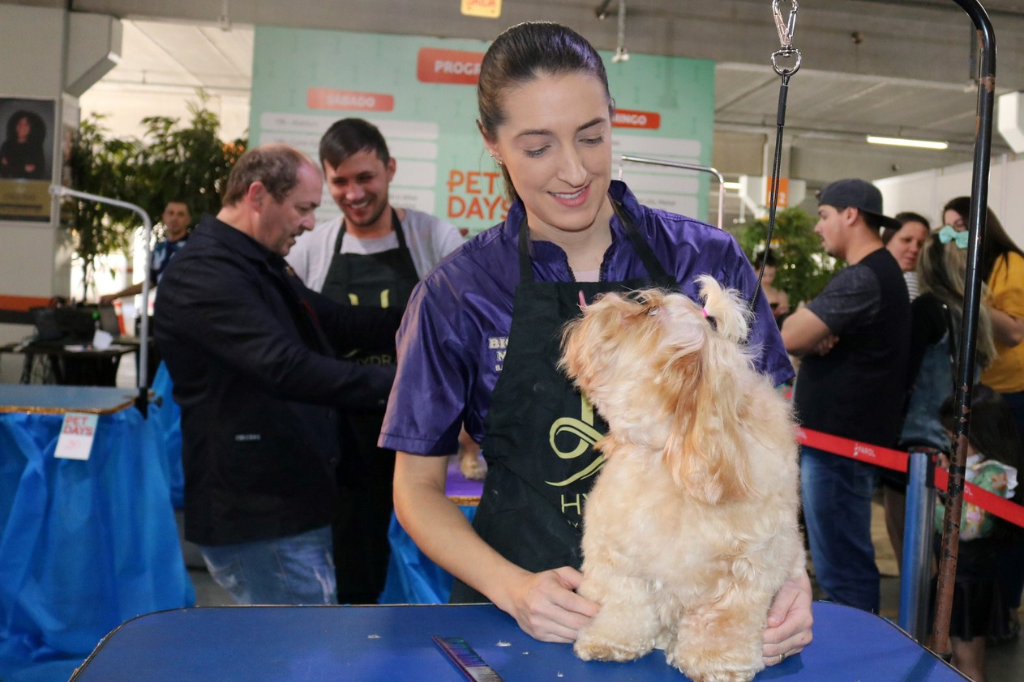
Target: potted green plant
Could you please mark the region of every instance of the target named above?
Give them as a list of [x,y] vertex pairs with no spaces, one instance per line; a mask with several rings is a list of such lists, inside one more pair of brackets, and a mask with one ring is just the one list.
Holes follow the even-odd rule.
[[[179,119],[165,116],[147,117],[142,121],[146,131],[142,139],[110,137],[100,114],[83,121],[70,158],[72,186],[81,191],[134,203],[146,210],[154,221],[158,221],[167,202],[173,200],[186,202],[195,216],[219,211],[221,189],[233,164],[246,148],[245,138],[227,142],[219,138],[220,121],[216,114],[206,108],[208,97],[199,91],[198,101],[188,102],[190,119],[183,125]],[[62,221],[70,232],[73,246],[83,269],[84,300],[93,286],[96,260],[101,255],[129,251],[135,231],[139,226],[138,217],[132,212],[105,204],[75,199],[65,208],[67,219]]]
[[[822,250],[820,237],[813,231],[815,219],[799,207],[791,207],[777,213],[772,238],[771,249],[778,264],[773,286],[786,292],[793,308],[800,302],[813,299],[844,263],[830,256]],[[741,247],[751,260],[764,251],[768,224],[767,219],[759,219],[739,228],[737,237]]]

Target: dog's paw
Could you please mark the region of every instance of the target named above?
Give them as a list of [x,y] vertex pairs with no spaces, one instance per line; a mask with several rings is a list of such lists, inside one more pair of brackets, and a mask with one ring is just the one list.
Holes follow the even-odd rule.
[[487,471],[486,466],[478,453],[462,452],[459,456],[459,465],[460,471],[465,478],[471,480],[484,480]]
[[753,665],[744,665],[737,661],[730,661],[728,655],[715,656],[705,653],[699,657],[688,654],[681,654],[678,650],[672,651],[666,651],[666,659],[668,663],[679,670],[694,682],[749,682],[764,668],[763,663],[759,660]]
[[582,660],[587,661],[591,660],[624,662],[634,660],[647,653],[634,647],[612,642],[598,641],[594,638],[582,636],[574,645],[574,653]]

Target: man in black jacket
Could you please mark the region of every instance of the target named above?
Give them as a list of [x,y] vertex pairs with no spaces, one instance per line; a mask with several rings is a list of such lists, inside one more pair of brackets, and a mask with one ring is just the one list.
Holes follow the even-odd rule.
[[185,250],[169,265],[157,293],[155,335],[174,383],[174,397],[181,407],[185,480],[185,537],[198,545],[214,578],[240,603],[334,603],[336,596],[330,526],[334,510],[334,470],[339,458],[336,408],[355,409],[384,406],[394,375],[394,367],[361,365],[336,358],[358,349],[392,349],[401,311],[339,306],[305,287],[283,260],[299,234],[312,228],[323,185],[319,169],[306,156],[286,146],[268,146],[246,151],[231,171],[218,217],[204,216]]

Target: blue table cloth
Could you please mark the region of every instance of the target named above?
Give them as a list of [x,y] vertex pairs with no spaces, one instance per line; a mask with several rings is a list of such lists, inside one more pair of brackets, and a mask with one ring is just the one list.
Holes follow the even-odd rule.
[[[132,405],[132,394],[117,388],[0,385],[0,677],[4,682],[65,681],[107,632],[137,615],[194,604],[194,592],[183,562],[171,503],[167,467],[155,445],[154,427]],[[54,453],[64,410],[100,413],[91,455],[88,461],[56,459]]]
[[[447,604],[451,593],[453,577],[423,554],[392,513],[388,536],[391,551],[385,587],[378,601],[379,604]],[[457,456],[449,459],[446,483],[446,495],[456,503],[470,522],[474,519],[483,486],[483,481],[466,479],[461,473]]]
[[[388,535],[391,552],[384,591],[378,600],[378,604],[447,604],[452,590],[453,578],[450,573],[441,568],[423,553],[392,514]],[[477,506],[460,505],[460,509],[471,523],[476,513]]]
[[[125,624],[105,640],[73,678],[73,682],[303,682],[455,682],[465,679],[434,646],[431,635],[462,637],[507,682],[680,682],[687,679],[668,663],[660,650],[630,663],[582,662],[574,656],[570,645],[537,642],[521,631],[512,618],[492,605],[468,606],[264,607],[223,607],[178,610],[149,615]],[[790,682],[962,682],[966,679],[883,618],[847,607],[821,603],[814,605],[815,641],[802,653],[760,673],[755,681],[785,679]]]
[[180,408],[174,400],[172,395],[173,385],[165,363],[161,362],[155,375],[151,389],[155,399],[149,406],[148,420],[155,432],[156,445],[160,450],[166,466],[166,471],[169,483],[172,504],[175,509],[182,509],[184,504],[184,478],[182,458],[182,437],[180,425]]

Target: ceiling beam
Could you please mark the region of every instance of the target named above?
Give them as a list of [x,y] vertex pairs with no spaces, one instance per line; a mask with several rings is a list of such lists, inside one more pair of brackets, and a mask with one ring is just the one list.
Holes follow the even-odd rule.
[[[965,13],[955,14],[943,3],[872,0],[823,0],[801,6],[794,40],[806,66],[830,72],[899,77],[949,83],[967,81],[971,55],[970,22]],[[490,40],[509,25],[526,20],[556,20],[578,29],[600,48],[615,49],[616,23],[597,19],[594,0],[519,0],[505,3],[501,19],[491,20],[462,16],[454,0],[230,0],[231,23],[423,35]],[[630,52],[692,57],[765,65],[779,43],[768,0],[716,0],[712,2],[667,2],[663,0],[631,0],[625,40]],[[204,0],[73,0],[74,10],[107,13],[128,18],[169,18],[217,24],[222,4]],[[998,9],[994,21],[1000,52],[999,83],[1011,89],[1024,89],[1024,13]]]

